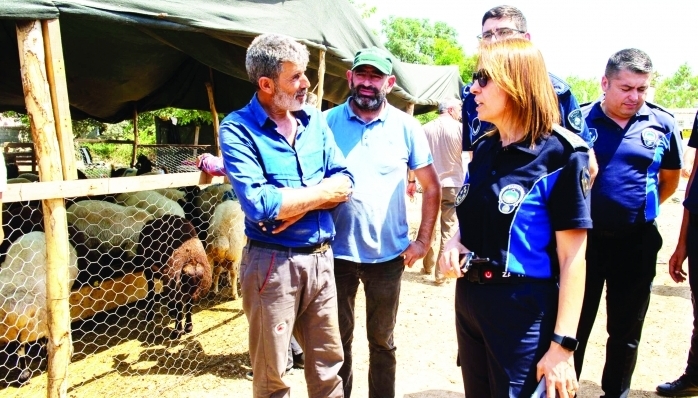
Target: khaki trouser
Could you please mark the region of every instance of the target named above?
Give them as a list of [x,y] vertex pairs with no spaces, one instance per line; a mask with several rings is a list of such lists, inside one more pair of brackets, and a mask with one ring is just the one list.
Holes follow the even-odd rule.
[[253,374],[253,394],[254,398],[271,397],[290,397],[290,387],[282,378],[286,370],[289,343],[293,332],[305,353],[305,375],[309,398],[343,397],[342,379],[337,375],[343,361],[343,352],[338,324],[337,302],[333,266],[333,254],[331,248],[322,253],[304,254],[296,253],[291,250],[278,250],[254,247],[247,244],[241,264],[240,277],[242,288],[243,308],[249,323],[249,349]]
[[437,262],[442,253],[445,243],[455,235],[458,230],[458,222],[455,204],[455,199],[460,189],[455,187],[442,187],[442,197],[439,216],[439,222],[436,223],[431,246],[423,261],[424,273],[429,274],[434,270],[434,276],[437,282],[445,280],[438,266]]

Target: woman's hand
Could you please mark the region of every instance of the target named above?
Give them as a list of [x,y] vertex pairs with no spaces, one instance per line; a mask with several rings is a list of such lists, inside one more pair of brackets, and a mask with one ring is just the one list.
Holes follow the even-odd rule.
[[573,352],[565,349],[556,343],[551,343],[550,348],[537,364],[537,377],[539,381],[542,376],[546,376],[546,389],[548,397],[555,397],[555,391],[558,390],[558,396],[562,398],[573,398],[579,389],[579,385],[574,366],[574,357]]
[[457,278],[463,276],[459,259],[461,253],[467,253],[469,250],[460,243],[460,233],[458,230],[455,235],[444,245],[442,256],[439,258],[438,263],[440,270],[444,277]]

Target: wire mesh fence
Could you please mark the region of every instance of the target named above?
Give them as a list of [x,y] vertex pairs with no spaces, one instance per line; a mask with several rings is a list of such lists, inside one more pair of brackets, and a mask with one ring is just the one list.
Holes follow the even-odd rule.
[[[69,396],[149,396],[172,388],[180,378],[219,368],[220,363],[233,361],[235,365],[228,371],[236,377],[244,377],[247,354],[246,324],[239,321],[243,315],[237,295],[237,269],[245,242],[241,209],[228,184],[215,184],[201,189],[195,186],[66,199],[70,253],[70,311],[74,352],[69,369]],[[0,396],[46,396],[46,346],[47,333],[45,275],[46,249],[41,201],[3,203],[3,230],[5,237],[0,247]],[[182,172],[198,148],[156,148],[144,153],[155,165]]]
[[[100,178],[149,174],[197,172],[195,162],[198,155],[211,151],[211,146],[207,145],[142,145],[137,147],[137,155],[135,163],[131,164],[133,147],[132,143],[114,144],[81,141],[76,143],[75,148],[76,157],[81,165],[80,169],[86,178]],[[119,148],[118,152],[110,149],[110,157],[101,157],[97,154],[104,152],[104,145],[109,145]]]

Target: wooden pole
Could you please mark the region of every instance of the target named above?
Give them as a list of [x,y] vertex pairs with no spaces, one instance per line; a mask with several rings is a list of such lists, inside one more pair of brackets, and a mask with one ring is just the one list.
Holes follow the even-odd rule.
[[[194,141],[193,143],[194,145],[198,145],[199,138],[200,132],[200,126],[198,125],[196,125],[195,130]],[[198,153],[198,149],[194,149],[193,153],[194,157],[197,157]]]
[[325,61],[326,55],[326,50],[319,50],[318,80],[317,89],[317,102],[316,106],[318,109],[322,109],[322,102],[324,94],[324,84],[326,65]]
[[415,104],[413,103],[408,103],[406,107],[406,108],[405,112],[410,115],[413,115],[414,113],[414,108]]
[[134,167],[136,163],[137,153],[139,141],[138,120],[138,113],[136,104],[134,103],[133,127],[134,135],[133,147],[132,156],[131,167]]
[[54,19],[41,21],[46,58],[46,66],[48,82],[53,106],[53,112],[56,123],[56,132],[60,151],[63,176],[65,180],[77,180],[77,174],[74,141],[64,62],[59,20]]
[[[46,241],[46,300],[48,331],[48,374],[47,397],[52,398],[67,397],[67,373],[72,351],[70,328],[69,298],[70,292],[68,265],[69,252],[66,213],[63,198],[42,200]],[[42,181],[62,181],[63,175],[60,150],[56,133],[56,124],[47,75],[41,22],[36,21],[17,22],[17,34],[22,82],[32,135],[38,157],[39,171]]]
[[215,105],[213,87],[211,82],[206,82],[206,87],[208,95],[210,107],[212,115],[213,123],[214,139],[215,145],[213,153],[217,156],[221,156],[220,144],[219,135],[219,123],[218,116]]

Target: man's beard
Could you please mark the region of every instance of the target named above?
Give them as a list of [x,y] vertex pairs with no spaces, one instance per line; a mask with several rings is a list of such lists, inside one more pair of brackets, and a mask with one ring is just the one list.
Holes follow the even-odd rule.
[[[279,108],[290,111],[298,111],[303,107],[307,93],[307,89],[302,89],[291,95],[286,93],[280,90],[277,90],[274,92],[272,100],[274,105]],[[304,96],[300,101],[296,98],[299,96]]]
[[385,100],[387,94],[387,90],[383,89],[379,90],[373,87],[367,86],[360,86],[361,89],[367,89],[372,91],[375,94],[371,96],[367,96],[359,94],[356,86],[352,81],[350,93],[356,106],[360,109],[368,111],[374,111],[380,109],[380,108]]

